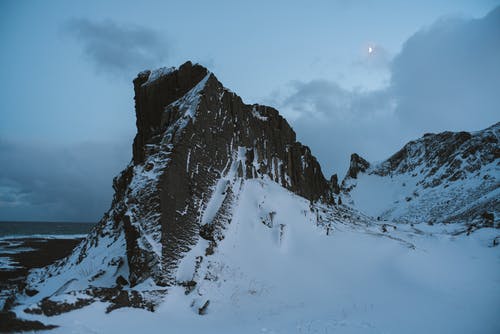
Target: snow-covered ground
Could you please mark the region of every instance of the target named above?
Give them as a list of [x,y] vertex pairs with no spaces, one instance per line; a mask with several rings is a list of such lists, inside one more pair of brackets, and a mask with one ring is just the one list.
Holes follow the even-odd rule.
[[[480,212],[485,212],[488,208],[494,212],[499,209],[493,203],[493,199],[500,197],[500,190],[498,178],[500,170],[495,162],[483,167],[481,171],[475,174],[469,173],[466,179],[448,183],[434,187],[424,187],[420,185],[425,177],[415,172],[416,177],[409,173],[395,174],[390,176],[381,176],[374,173],[360,173],[357,179],[349,180],[349,184],[355,185],[347,196],[346,201],[366,214],[384,219],[405,222],[427,222],[435,220],[446,220],[453,216],[471,210],[475,207],[484,207]],[[489,174],[494,176],[488,178]]]
[[500,221],[500,160],[498,156],[498,143],[500,139],[500,122],[486,129],[471,133],[463,132],[459,133],[445,132],[437,135],[432,134],[408,143],[397,153],[381,163],[370,164],[366,170],[360,171],[354,178],[348,174],[342,183],[344,196],[343,200],[364,213],[383,220],[411,223],[445,222],[450,223],[464,222],[471,223],[484,221],[483,213],[489,213],[496,226]]
[[[500,247],[491,247],[493,239],[500,234],[496,229],[485,228],[466,235],[451,236],[448,225],[437,224],[432,226],[426,224],[387,226],[388,232],[382,234],[380,225],[351,225],[334,220],[327,236],[325,228],[314,223],[322,213],[311,209],[309,202],[268,180],[246,180],[235,192],[238,198],[233,208],[233,221],[226,227],[224,240],[220,242],[213,255],[205,257],[206,241],[200,238],[199,246],[193,248],[180,265],[177,276],[179,280],[195,279],[198,283],[193,291],[186,295],[184,287],[178,286],[170,289],[163,302],[154,313],[139,309],[124,308],[105,314],[107,304],[98,302],[79,310],[52,317],[24,314],[22,305],[15,310],[20,316],[62,326],[48,333],[329,333],[500,333]],[[209,300],[206,315],[199,315],[197,310]],[[196,256],[204,256],[204,262],[195,271]]]

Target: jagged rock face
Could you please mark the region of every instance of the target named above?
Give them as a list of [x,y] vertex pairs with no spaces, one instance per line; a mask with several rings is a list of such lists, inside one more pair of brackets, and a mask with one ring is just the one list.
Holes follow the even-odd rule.
[[[173,284],[173,274],[179,260],[196,242],[200,235],[201,217],[216,184],[234,162],[238,160],[238,177],[245,179],[267,176],[284,187],[312,201],[332,202],[332,191],[330,183],[324,178],[319,165],[309,148],[297,142],[295,133],[286,121],[275,109],[265,106],[244,104],[240,97],[224,88],[214,75],[201,66],[188,62],[176,70],[171,69],[140,73],[134,81],[138,132],[134,141],[133,162],[115,181],[115,200],[112,208],[114,222],[124,227],[130,273],[129,278],[132,285],[152,276],[157,284]],[[225,202],[231,202],[231,193],[227,191]]]
[[[99,300],[112,303],[111,308],[139,305],[154,308],[168,289],[160,287],[188,283],[177,281],[178,266],[191,250],[197,252],[199,245],[206,247],[199,252],[199,257],[190,269],[211,272],[210,260],[202,262],[202,258],[211,255],[225,236],[225,228],[229,226],[246,180],[258,178],[261,186],[275,183],[309,200],[311,210],[319,206],[338,222],[352,215],[351,211],[333,207],[332,187],[322,174],[320,166],[308,148],[297,142],[294,131],[275,109],[258,105],[247,105],[235,94],[223,87],[216,77],[201,66],[189,62],[176,69],[165,69],[141,72],[134,81],[138,133],[134,141],[132,162],[113,180],[114,196],[110,209],[87,237],[78,245],[70,256],[50,266],[32,271],[26,281],[28,290],[39,291],[32,299],[38,308],[55,307],[51,297],[79,293],[86,295],[90,301]],[[132,291],[140,282],[149,287],[147,294]],[[327,225],[318,210],[315,218],[318,225]],[[65,303],[56,308],[63,310],[68,308]],[[130,294],[120,292],[125,285]],[[262,210],[260,202],[256,209]],[[272,214],[264,211],[263,216]]]
[[337,174],[333,174],[330,179],[330,183],[332,188],[333,193],[339,195],[341,190],[339,183],[338,176]]
[[[500,179],[500,150],[499,146],[500,122],[488,128],[475,132],[445,132],[437,134],[426,134],[422,138],[408,143],[398,152],[382,163],[370,166],[365,160],[356,155],[351,158],[351,168],[342,183],[342,190],[351,204],[362,210],[366,207],[381,219],[392,219],[404,222],[481,222],[497,221],[500,210]],[[375,206],[369,203],[378,203],[378,208],[368,208]],[[482,217],[494,217],[487,221]]]
[[199,65],[193,65],[189,62],[179,67],[178,71],[172,68],[166,69],[165,68],[154,71],[146,71],[139,73],[134,82],[136,116],[137,134],[134,140],[133,149],[133,160],[136,165],[144,162],[146,144],[154,140],[155,136],[161,135],[162,131],[162,118],[165,107],[183,96],[190,90],[208,74],[207,69]]
[[357,154],[355,153],[351,155],[350,162],[350,166],[347,173],[348,176],[355,179],[357,178],[358,173],[363,172],[365,172],[370,166],[369,162],[364,159]]
[[475,133],[463,132],[445,132],[437,134],[427,134],[419,140],[410,142],[376,169],[373,172],[379,175],[399,174],[411,172],[422,166],[426,166],[424,186],[429,187],[436,186],[446,181],[454,181],[465,178],[465,174],[477,172],[480,168],[500,158],[500,148],[499,144],[500,122],[491,127]]

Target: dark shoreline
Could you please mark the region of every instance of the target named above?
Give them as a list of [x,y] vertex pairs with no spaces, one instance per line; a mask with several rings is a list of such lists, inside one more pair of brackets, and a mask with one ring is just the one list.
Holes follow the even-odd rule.
[[[0,257],[6,257],[10,259],[16,267],[15,269],[8,269],[0,268],[0,287],[4,287],[7,284],[11,284],[15,281],[24,280],[29,270],[35,268],[40,268],[48,265],[70,254],[74,248],[83,238],[76,238],[72,239],[66,238],[62,239],[52,238],[45,239],[41,237],[31,238],[20,237],[22,238],[12,238],[0,240]],[[30,248],[26,251],[22,251],[22,249]],[[16,245],[10,246],[13,242]],[[15,251],[20,249],[20,253]]]
[[71,238],[76,234],[88,234],[95,225],[95,223],[71,222],[49,222],[27,221],[24,222],[20,221],[0,221],[0,240],[6,237],[13,238],[17,236],[20,238],[26,238],[37,237],[44,238],[49,235],[60,236],[61,238],[66,235]]
[[[72,251],[81,241],[83,237],[73,238],[66,237],[58,239],[53,237],[45,238],[37,236],[32,238],[26,237],[14,237],[7,239],[0,239],[0,257],[5,258],[9,258],[15,268],[10,269],[0,267],[0,299],[7,298],[9,294],[24,289],[25,279],[30,269],[45,267],[69,255]],[[28,321],[17,318],[14,313],[10,312],[8,302],[0,313],[0,332],[22,331],[54,328],[54,326],[47,326],[37,321]]]

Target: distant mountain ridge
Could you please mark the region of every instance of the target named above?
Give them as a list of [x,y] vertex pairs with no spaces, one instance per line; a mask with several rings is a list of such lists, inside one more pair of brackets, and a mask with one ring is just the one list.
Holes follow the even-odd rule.
[[388,159],[375,165],[371,164],[356,154],[352,154],[350,167],[342,183],[342,190],[347,201],[352,205],[362,211],[383,219],[394,220],[398,222],[461,223],[483,222],[493,224],[498,222],[500,210],[500,148],[499,144],[500,122],[478,132],[445,132],[437,134],[426,134],[422,138],[410,142]]

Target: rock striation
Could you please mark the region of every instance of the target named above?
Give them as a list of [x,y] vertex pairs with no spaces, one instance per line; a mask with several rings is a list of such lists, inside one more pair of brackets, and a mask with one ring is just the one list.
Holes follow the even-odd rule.
[[[200,234],[201,217],[216,183],[228,171],[228,167],[238,158],[238,177],[245,179],[267,176],[284,187],[312,201],[332,202],[331,186],[323,176],[320,166],[308,147],[296,141],[295,132],[277,110],[266,106],[245,104],[240,97],[227,89],[204,67],[187,62],[177,69],[162,70],[158,73],[148,71],[140,73],[134,81],[137,123],[137,134],[134,141],[133,163],[116,182],[116,199],[126,198],[124,205],[118,210],[115,223],[125,225],[131,284],[135,284],[149,276],[148,267],[159,266],[155,281],[160,284],[172,284],[172,274],[180,258],[196,241]],[[138,194],[131,190],[137,187],[129,176],[149,171],[158,176],[154,191]],[[150,231],[161,248],[158,258],[152,253],[146,256],[140,241],[142,231]],[[137,213],[126,214],[133,207]]]
[[[210,254],[223,237],[223,226],[231,222],[231,208],[237,197],[226,184],[257,178],[267,178],[313,203],[334,205],[332,184],[325,179],[318,162],[309,149],[296,140],[296,134],[284,118],[273,108],[257,104],[251,105],[245,104],[240,97],[223,86],[214,75],[203,66],[187,62],[178,68],[166,68],[142,72],[134,79],[135,103],[137,133],[134,140],[132,162],[113,180],[114,196],[111,207],[94,230],[75,250],[73,255],[56,265],[31,273],[27,284],[35,290],[48,276],[60,279],[63,291],[72,291],[78,283],[85,288],[86,283],[107,287],[117,285],[117,276],[122,278],[117,288],[133,287],[150,280],[158,287],[176,285],[175,275],[180,259],[202,238],[211,242],[205,253]],[[84,277],[74,280],[64,275],[71,268],[80,268],[91,265]],[[211,199],[223,193],[215,209],[208,206]],[[99,289],[86,290],[94,297]],[[100,264],[93,268],[89,258]]]

